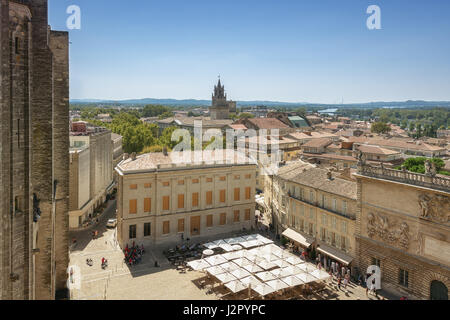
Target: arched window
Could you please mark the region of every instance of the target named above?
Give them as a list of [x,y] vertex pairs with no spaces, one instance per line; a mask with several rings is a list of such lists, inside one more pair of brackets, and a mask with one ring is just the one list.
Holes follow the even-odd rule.
[[430,300],[448,300],[448,288],[441,282],[436,280],[431,282],[430,289]]

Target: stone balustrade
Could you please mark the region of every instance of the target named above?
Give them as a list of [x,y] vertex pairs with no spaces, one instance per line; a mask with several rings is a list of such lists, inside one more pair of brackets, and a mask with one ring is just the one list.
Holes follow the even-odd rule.
[[391,169],[380,166],[363,165],[359,165],[358,173],[362,175],[378,178],[396,181],[398,182],[421,186],[444,191],[450,192],[450,177],[448,177],[437,175],[424,174],[416,173],[404,170],[399,170]]

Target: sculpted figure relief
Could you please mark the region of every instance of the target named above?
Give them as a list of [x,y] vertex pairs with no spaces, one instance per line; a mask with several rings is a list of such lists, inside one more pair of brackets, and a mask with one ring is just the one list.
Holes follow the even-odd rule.
[[418,201],[420,209],[420,218],[431,220],[436,222],[445,223],[450,222],[450,198],[442,195],[435,195],[421,194]]
[[410,240],[409,230],[409,226],[404,222],[399,225],[396,223],[390,223],[389,218],[385,216],[379,214],[369,213],[368,216],[367,232],[369,237],[383,241],[400,247],[406,250],[409,248]]

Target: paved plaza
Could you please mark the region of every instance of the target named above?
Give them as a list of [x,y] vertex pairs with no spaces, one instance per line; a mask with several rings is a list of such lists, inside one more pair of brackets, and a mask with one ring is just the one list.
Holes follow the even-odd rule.
[[[79,231],[71,235],[77,237],[77,244],[71,251],[70,264],[75,270],[74,278],[78,278],[81,273],[81,287],[71,290],[71,299],[78,300],[213,300],[220,299],[222,295],[228,293],[216,287],[211,293],[208,287],[201,288],[198,281],[206,276],[203,272],[189,271],[181,273],[166,259],[161,249],[147,248],[141,263],[135,266],[129,267],[123,262],[124,256],[115,239],[116,231],[100,225],[96,227],[100,233],[98,239],[92,240],[91,230]],[[337,281],[329,283],[321,295],[312,295],[304,299],[319,300],[325,299],[332,300],[375,300],[382,299],[370,295],[366,297],[366,289],[351,283],[346,290],[337,288]],[[100,224],[104,224],[114,213],[116,203],[112,203],[100,220]],[[107,259],[109,265],[106,270],[102,270],[100,261],[103,257]],[[93,267],[88,266],[86,261],[89,257],[94,263]],[[160,267],[155,267],[155,260],[159,263]],[[209,240],[216,240],[223,237]]]

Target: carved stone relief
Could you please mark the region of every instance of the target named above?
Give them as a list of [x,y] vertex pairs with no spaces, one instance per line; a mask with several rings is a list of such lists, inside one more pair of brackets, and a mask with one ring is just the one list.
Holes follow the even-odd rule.
[[442,223],[448,223],[450,220],[450,198],[439,194],[435,195],[431,194],[421,194],[418,201],[420,209],[420,218],[437,222]]
[[401,223],[389,221],[389,218],[381,214],[369,213],[368,215],[367,232],[369,237],[375,239],[388,243],[392,245],[398,246],[406,250],[410,247],[410,243],[409,225],[405,222],[401,222]]

